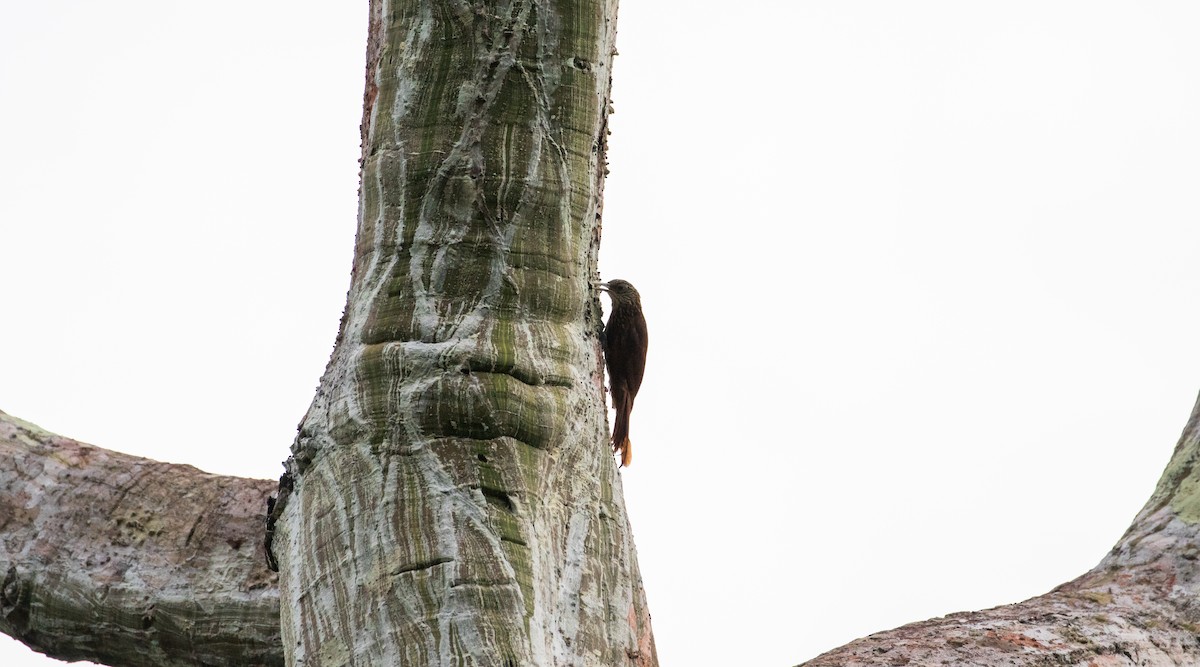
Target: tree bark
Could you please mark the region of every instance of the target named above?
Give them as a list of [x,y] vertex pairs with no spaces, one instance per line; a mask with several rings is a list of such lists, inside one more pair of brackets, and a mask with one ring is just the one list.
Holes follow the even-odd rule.
[[[292,495],[281,507],[274,549],[281,567],[280,588],[263,566],[262,509],[274,483],[226,478],[91,448],[0,414],[0,629],[53,656],[125,665],[247,664],[344,665],[656,665],[653,639],[616,469],[605,445],[602,377],[597,351],[598,310],[589,285],[595,272],[616,0],[478,1],[372,0],[364,110],[360,218],[349,299],[333,357],[291,452]],[[1200,403],[1153,497],[1111,553],[1095,569],[1039,598],[982,612],[951,615],[873,635],[816,658],[806,665],[1145,665],[1194,663],[1200,655],[1196,565],[1200,515]]]
[[53,435],[0,411],[0,630],[41,652],[63,660],[86,660],[113,665],[283,665],[276,578],[265,566],[262,533],[264,506],[275,482],[208,475],[190,466],[167,464],[105,450]]
[[1016,604],[970,613],[960,613],[908,625],[860,639],[804,663],[805,667],[968,664],[982,667],[1009,666],[1075,665],[1082,667],[1181,665],[1200,663],[1200,580],[1197,559],[1200,555],[1200,432],[1200,398],[1188,422],[1154,494],[1110,553],[1092,571],[1041,596]]
[[281,573],[282,629],[289,664],[327,667],[351,664],[458,665],[655,665],[654,644],[617,472],[605,442],[603,379],[598,353],[599,310],[594,291],[615,14],[616,0],[449,2],[373,0],[370,13],[359,224],[350,292],[335,351],[292,450],[288,466],[294,489],[280,511],[273,542]]

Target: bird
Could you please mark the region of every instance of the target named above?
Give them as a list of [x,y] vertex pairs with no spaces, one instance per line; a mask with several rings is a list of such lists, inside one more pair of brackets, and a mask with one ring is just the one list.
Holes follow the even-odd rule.
[[629,420],[634,401],[642,382],[648,346],[647,328],[638,291],[628,281],[615,279],[597,285],[597,288],[608,293],[612,302],[612,309],[601,335],[601,343],[609,376],[609,384],[616,416],[612,433],[612,450],[621,454],[621,467],[630,466],[632,456],[629,435]]

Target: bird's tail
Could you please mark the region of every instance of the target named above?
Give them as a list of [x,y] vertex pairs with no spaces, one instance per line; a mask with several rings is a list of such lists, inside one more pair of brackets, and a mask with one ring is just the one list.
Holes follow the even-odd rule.
[[628,434],[629,415],[631,410],[632,405],[620,405],[616,411],[614,426],[612,436],[613,452],[621,452],[621,467],[628,467],[632,459],[632,452],[631,443]]

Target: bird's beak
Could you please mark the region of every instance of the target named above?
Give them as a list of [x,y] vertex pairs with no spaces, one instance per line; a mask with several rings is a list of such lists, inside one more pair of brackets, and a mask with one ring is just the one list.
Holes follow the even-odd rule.
[[609,291],[608,283],[604,282],[594,282],[593,285],[595,288],[601,291]]

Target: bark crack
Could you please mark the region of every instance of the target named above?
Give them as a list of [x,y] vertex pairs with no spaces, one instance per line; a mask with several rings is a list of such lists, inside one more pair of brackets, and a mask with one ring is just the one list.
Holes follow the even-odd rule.
[[432,568],[436,566],[453,562],[454,558],[444,557],[438,557],[427,561],[422,561],[403,566],[392,571],[392,575],[398,575],[410,572],[418,571]]

